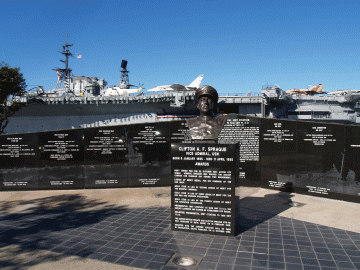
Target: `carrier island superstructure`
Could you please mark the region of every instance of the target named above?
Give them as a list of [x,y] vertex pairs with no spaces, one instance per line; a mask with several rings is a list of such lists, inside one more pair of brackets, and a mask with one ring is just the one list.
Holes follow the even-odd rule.
[[[95,77],[73,76],[68,64],[68,58],[72,55],[68,47],[73,45],[66,42],[61,53],[65,56],[65,60],[60,60],[65,64],[65,68],[56,68],[58,83],[54,90],[46,91],[40,86],[33,92],[28,92],[25,96],[17,98],[18,102],[24,103],[25,106],[9,117],[2,134],[8,134],[91,127],[172,121],[194,116],[197,112],[194,96],[196,87],[181,87],[171,91],[157,92],[145,94],[142,86],[135,87],[129,83],[127,61],[123,60],[121,64],[121,73],[119,86],[107,87],[107,81]],[[248,94],[231,94],[223,95],[224,89],[217,89],[220,94],[218,104],[219,114],[229,114],[234,113],[262,117],[295,120],[334,122],[353,124],[360,124],[360,91],[348,90],[341,90],[327,94],[326,93],[305,95],[300,91],[290,92],[282,91],[278,85],[267,85],[262,87],[260,95],[253,95],[249,90]]]

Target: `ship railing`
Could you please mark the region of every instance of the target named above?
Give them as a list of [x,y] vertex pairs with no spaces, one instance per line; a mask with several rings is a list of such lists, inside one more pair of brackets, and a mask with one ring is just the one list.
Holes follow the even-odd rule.
[[253,96],[251,97],[257,96],[261,96],[261,92],[256,92],[252,93],[251,92],[249,96],[249,92],[247,93],[219,93],[219,97],[240,97]]
[[[175,100],[179,100],[183,102],[191,100],[194,100],[194,95],[193,91],[191,92],[181,91],[183,92],[171,92],[137,96],[115,96],[107,97],[95,96],[81,97],[71,96],[53,97],[49,97],[43,98],[43,101],[50,104],[56,104],[59,102],[69,104],[103,104],[114,103],[118,104],[123,103],[162,102],[174,102]],[[258,103],[260,98],[263,97],[258,93],[245,94],[239,93],[221,93],[219,96],[220,99],[226,99],[231,101],[234,103],[252,102]]]
[[142,114],[127,116],[129,117],[119,118],[115,118],[102,120],[93,122],[94,123],[89,123],[80,125],[80,128],[98,127],[105,126],[126,125],[147,122],[145,123],[154,122],[158,122],[157,115],[158,114],[152,113],[145,113],[147,114]]

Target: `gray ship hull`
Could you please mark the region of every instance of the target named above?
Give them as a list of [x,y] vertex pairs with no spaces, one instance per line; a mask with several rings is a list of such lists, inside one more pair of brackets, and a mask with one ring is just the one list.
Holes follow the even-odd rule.
[[[64,97],[42,98],[23,100],[27,105],[15,113],[9,120],[4,129],[4,134],[8,134],[58,130],[74,128],[83,128],[100,126],[130,124],[152,122],[167,121],[196,115],[197,111],[194,99],[194,92],[190,92],[182,93],[176,92],[154,95],[143,96],[111,97]],[[263,98],[259,96],[225,96],[219,98],[219,112],[223,114],[236,113],[257,116],[262,116],[262,106]]]
[[[23,98],[22,102],[26,103],[25,107],[16,112],[9,120],[4,129],[3,133],[8,134],[79,128],[152,122],[169,121],[183,117],[196,115],[197,111],[194,99],[194,91],[175,92],[177,91],[162,94],[137,96],[87,97],[68,96],[52,97]],[[351,92],[344,96],[327,95],[323,96],[294,96],[288,95],[278,88],[269,87],[262,90],[262,95],[255,96],[249,95],[241,96],[237,95],[229,96],[220,96],[218,106],[219,113],[224,115],[232,113],[253,116],[293,120],[329,122],[352,124],[360,124],[360,94]]]

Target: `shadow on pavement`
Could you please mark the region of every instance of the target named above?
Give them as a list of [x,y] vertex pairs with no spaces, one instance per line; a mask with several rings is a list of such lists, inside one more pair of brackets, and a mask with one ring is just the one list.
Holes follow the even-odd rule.
[[[10,202],[4,202],[0,204],[0,269],[26,269],[45,262],[55,262],[74,255],[84,258],[89,258],[132,267],[162,269],[171,256],[176,252],[204,257],[204,261],[201,265],[205,267],[208,263],[215,267],[212,262],[207,262],[216,255],[220,261],[220,254],[235,259],[238,248],[245,251],[252,252],[247,246],[241,246],[240,235],[245,232],[247,239],[252,234],[251,230],[257,226],[268,221],[282,212],[290,208],[292,194],[283,192],[262,197],[253,197],[249,196],[242,199],[237,198],[237,219],[236,238],[183,232],[171,231],[171,211],[169,207],[155,207],[131,209],[122,206],[110,205],[106,202],[90,199],[81,195],[62,195],[30,200],[22,200]],[[232,248],[236,250],[226,250]]]
[[291,198],[294,196],[289,193],[285,192],[281,192],[277,194],[269,194],[262,197],[246,197],[240,200],[237,195],[236,200],[236,230],[235,228],[236,236],[262,223],[287,210],[292,207],[290,204],[292,202]]
[[[89,199],[81,195],[61,195],[29,200],[5,202],[0,204],[0,268],[23,269],[45,261],[56,261],[68,256],[69,254],[49,252],[50,249],[57,245],[64,243],[67,233],[80,235],[82,230],[84,231],[91,226],[113,215],[126,211],[126,207],[121,207],[113,205],[109,205],[105,202]],[[93,252],[91,249],[86,250],[86,248],[76,255],[85,257]],[[65,242],[65,246],[71,244],[70,242]],[[80,231],[75,230],[79,227]]]

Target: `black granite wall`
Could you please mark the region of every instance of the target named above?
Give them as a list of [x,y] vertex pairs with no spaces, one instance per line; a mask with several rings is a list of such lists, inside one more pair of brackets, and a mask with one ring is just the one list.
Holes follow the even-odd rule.
[[[170,150],[172,143],[192,143],[185,121],[175,121],[164,123],[154,123],[43,132],[0,136],[0,190],[21,190],[131,187],[151,186],[165,186],[171,184],[171,173]],[[258,186],[350,201],[360,202],[360,138],[360,126],[260,118],[233,114],[227,116],[228,120],[219,137],[219,144],[232,144],[239,143],[237,164],[239,172],[237,186]]]
[[157,124],[104,127],[85,129],[78,129],[0,136],[0,156],[1,160],[0,173],[0,190],[61,189],[94,188],[136,187],[145,186],[165,186],[171,184],[170,165],[170,134],[169,123],[155,123]]

